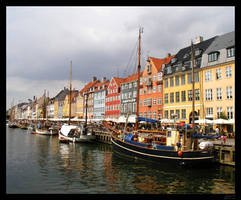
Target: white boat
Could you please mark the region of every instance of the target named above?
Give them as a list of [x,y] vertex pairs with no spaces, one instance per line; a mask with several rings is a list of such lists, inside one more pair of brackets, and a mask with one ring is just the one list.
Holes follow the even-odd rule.
[[87,127],[86,129],[84,124],[83,127],[78,126],[74,125],[72,125],[64,124],[61,128],[59,132],[59,140],[62,142],[91,142],[95,140],[96,138],[96,137],[93,132],[88,131]]
[[35,132],[37,133],[35,134],[46,135],[57,135],[58,134],[58,130],[51,127],[47,129],[40,129],[36,128]]

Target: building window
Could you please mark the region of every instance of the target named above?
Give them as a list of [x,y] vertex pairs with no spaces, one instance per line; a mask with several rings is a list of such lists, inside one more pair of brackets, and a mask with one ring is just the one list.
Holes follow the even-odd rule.
[[179,86],[179,76],[175,76],[175,85],[178,86]]
[[188,73],[188,84],[191,84],[192,82],[192,74],[190,73]]
[[213,98],[212,95],[213,97],[212,89],[205,89],[205,97],[206,101],[210,101],[214,99]]
[[156,93],[156,86],[153,86],[153,93]]
[[217,107],[217,118],[220,118],[222,111],[222,107]]
[[133,98],[136,98],[137,96],[137,91],[133,91]]
[[199,81],[199,72],[195,72],[194,75],[194,79],[195,83],[198,83]]
[[232,77],[232,66],[229,66],[225,68],[226,76],[228,78]]
[[174,103],[174,92],[171,92],[170,95],[170,103]]
[[144,118],[147,118],[147,112],[144,112]]
[[181,112],[182,119],[186,119],[186,109],[182,109]]
[[192,90],[188,90],[188,101],[192,101]]
[[158,105],[162,105],[162,99],[160,98],[158,98]]
[[140,100],[139,102],[139,106],[142,106],[142,102],[144,101]]
[[165,111],[164,114],[166,119],[168,119],[168,111]]
[[210,70],[206,71],[205,72],[205,81],[209,81],[212,80],[212,71]]
[[153,105],[156,105],[156,98],[153,98]]
[[133,105],[133,113],[136,113],[136,102],[134,102]]
[[174,115],[173,117],[174,113],[174,110],[170,110],[170,119],[174,119]]
[[227,115],[228,119],[233,119],[233,107],[227,107]]
[[165,104],[168,104],[168,94],[163,95],[165,96]]
[[181,85],[185,85],[185,75],[182,75],[181,78]]
[[153,81],[156,81],[156,75],[153,75]]
[[169,78],[165,79],[165,88],[168,88],[168,79]]
[[217,96],[217,100],[222,100],[222,88],[217,88],[216,93],[217,91],[217,95],[215,96]]
[[151,87],[149,87],[148,92],[150,95],[151,93],[151,89],[152,91]]
[[217,60],[218,58],[218,53],[216,52],[212,52],[214,53],[210,53],[208,56],[208,62],[212,62]]
[[185,91],[181,91],[181,94],[182,102],[185,102],[186,100],[186,92]]
[[199,89],[195,89],[195,100],[198,100],[196,101],[200,100],[200,90]]
[[152,118],[152,113],[153,112],[149,111],[149,118]]
[[174,85],[174,77],[171,77],[170,80],[170,87],[173,87]]
[[161,81],[162,79],[162,72],[159,72],[158,75],[158,81]]
[[158,92],[161,92],[161,85],[158,85]]
[[234,47],[230,47],[232,48],[227,48],[227,57],[231,57],[235,56],[235,51]]
[[140,95],[142,95],[142,89],[140,89],[139,92]]
[[177,120],[180,119],[180,110],[176,110],[176,118]]
[[213,108],[211,107],[207,107],[206,110],[206,117],[213,117]]
[[217,80],[221,79],[221,69],[219,68],[220,69],[216,69],[216,78]]
[[154,111],[153,114],[153,119],[156,119],[157,115],[156,116],[156,111]]
[[144,94],[147,94],[147,88],[145,86],[144,90]]
[[226,87],[227,100],[228,99],[232,99],[233,98],[232,91],[232,86],[230,86]]
[[129,89],[132,88],[132,83],[129,83]]
[[180,93],[178,92],[176,92],[176,103],[180,102]]
[[142,85],[142,77],[140,77],[140,85]]

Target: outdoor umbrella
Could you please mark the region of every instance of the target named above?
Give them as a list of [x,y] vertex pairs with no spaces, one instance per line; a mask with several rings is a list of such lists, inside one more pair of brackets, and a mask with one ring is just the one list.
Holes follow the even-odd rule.
[[220,118],[220,119],[213,120],[213,123],[216,124],[227,124],[231,123],[227,120],[223,119]]
[[201,119],[193,121],[196,123],[203,124],[213,124],[213,120],[205,119]]

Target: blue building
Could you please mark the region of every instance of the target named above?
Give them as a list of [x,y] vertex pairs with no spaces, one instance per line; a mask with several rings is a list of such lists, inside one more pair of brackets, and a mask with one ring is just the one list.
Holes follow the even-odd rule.
[[105,98],[107,94],[107,89],[109,82],[104,76],[101,82],[100,82],[95,85],[94,94],[94,119],[104,119],[105,115]]

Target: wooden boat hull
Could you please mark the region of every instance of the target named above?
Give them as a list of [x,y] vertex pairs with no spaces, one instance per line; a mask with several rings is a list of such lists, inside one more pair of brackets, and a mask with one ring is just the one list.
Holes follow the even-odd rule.
[[45,135],[57,135],[58,134],[57,130],[47,130],[37,129],[35,130],[36,134]]
[[205,151],[186,151],[182,152],[182,156],[178,156],[178,151],[172,150],[159,150],[146,147],[143,147],[131,144],[120,139],[114,136],[112,136],[111,140],[115,151],[117,151],[121,153],[135,158],[139,158],[151,161],[162,163],[170,162],[179,165],[197,165],[211,163],[214,161],[214,157],[212,153]]
[[18,126],[14,124],[9,124],[9,126],[7,127],[12,128],[18,128]]
[[59,135],[59,141],[62,142],[91,142],[95,141],[96,137],[95,135],[81,135],[78,137],[69,137],[62,134],[60,130]]

